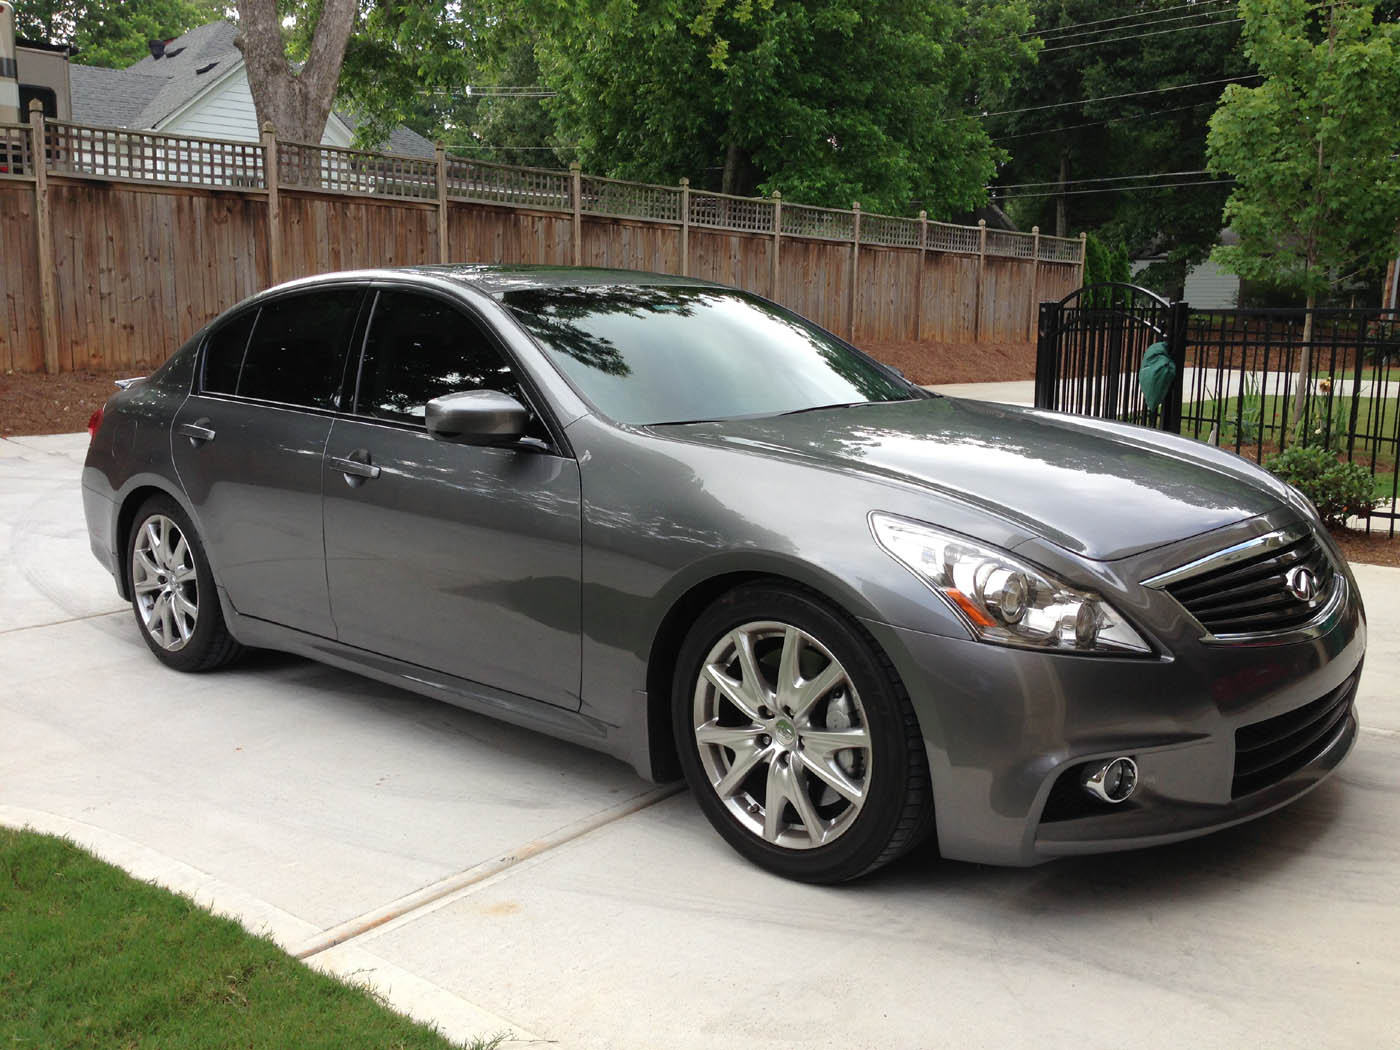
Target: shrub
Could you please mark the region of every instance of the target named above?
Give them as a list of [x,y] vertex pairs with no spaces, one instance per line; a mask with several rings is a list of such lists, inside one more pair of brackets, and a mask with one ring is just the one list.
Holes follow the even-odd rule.
[[1339,462],[1333,454],[1320,447],[1295,446],[1267,458],[1264,466],[1277,476],[1297,488],[1313,502],[1324,522],[1329,525],[1341,525],[1350,516],[1368,516],[1377,501],[1374,496],[1375,476],[1359,464]]

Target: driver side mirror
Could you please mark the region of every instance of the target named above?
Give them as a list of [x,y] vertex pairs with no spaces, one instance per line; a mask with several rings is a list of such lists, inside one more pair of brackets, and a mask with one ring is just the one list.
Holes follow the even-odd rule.
[[425,405],[425,424],[430,435],[438,440],[474,445],[501,446],[513,444],[525,434],[529,412],[519,401],[507,394],[491,390],[477,390],[448,394],[433,399]]

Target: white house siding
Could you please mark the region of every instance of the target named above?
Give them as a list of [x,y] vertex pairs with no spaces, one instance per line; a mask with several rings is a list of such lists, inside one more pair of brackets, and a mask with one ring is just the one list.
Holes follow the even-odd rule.
[[[260,137],[255,108],[245,68],[240,68],[161,126],[160,130],[171,134],[229,139],[243,141],[255,141]],[[344,147],[350,145],[351,136],[340,122],[332,117],[322,138],[322,144]]]
[[1195,309],[1231,309],[1237,307],[1240,287],[1239,276],[1221,270],[1213,261],[1208,260],[1186,272],[1183,299]]

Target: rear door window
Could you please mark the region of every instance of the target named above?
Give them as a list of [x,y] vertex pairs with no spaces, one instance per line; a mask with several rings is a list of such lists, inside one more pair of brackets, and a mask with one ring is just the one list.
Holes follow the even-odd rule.
[[262,306],[245,352],[236,391],[240,396],[311,408],[332,409],[338,408],[345,361],[364,290],[353,287],[314,291],[279,298]]
[[210,335],[207,342],[205,352],[202,388],[207,393],[236,394],[239,375],[247,345],[258,310],[253,307],[215,329]]

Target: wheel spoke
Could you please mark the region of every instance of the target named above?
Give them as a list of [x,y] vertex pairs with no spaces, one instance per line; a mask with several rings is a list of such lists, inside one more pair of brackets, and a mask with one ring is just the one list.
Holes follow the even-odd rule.
[[157,591],[161,590],[162,586],[159,582],[149,578],[134,582],[134,589],[139,594],[147,594],[153,591]]
[[840,767],[831,762],[819,758],[815,758],[804,752],[798,752],[803,765],[815,776],[856,806],[864,802],[864,788],[852,781]]
[[768,842],[776,843],[783,828],[783,813],[787,799],[787,786],[785,782],[785,767],[780,766],[776,761],[769,766],[765,796],[765,806],[763,835]]
[[759,669],[754,649],[754,640],[752,634],[743,630],[736,630],[729,636],[734,646],[739,660],[746,691],[758,700],[758,705],[762,706],[773,701],[773,695]]
[[178,541],[172,551],[168,567],[175,575],[184,571],[191,562],[188,545],[184,536],[178,534]]
[[788,795],[813,845],[820,845],[825,840],[827,825],[818,814],[809,794],[807,785],[803,781],[795,764],[790,764],[785,770],[789,790]]
[[163,595],[158,605],[158,620],[162,643],[168,648],[174,637],[173,611],[168,596]]
[[749,748],[736,750],[734,761],[723,777],[714,785],[716,793],[723,799],[733,798],[765,753],[766,750],[755,745]]
[[848,749],[869,750],[870,744],[869,734],[862,726],[849,729],[832,730],[818,729],[806,729],[802,731],[801,737],[804,748],[810,753],[814,753],[823,759],[830,759],[835,752]]
[[138,547],[135,552],[134,565],[138,567],[148,579],[157,576],[160,570],[149,550]]
[[730,727],[720,726],[712,721],[704,724],[696,729],[696,737],[701,743],[734,749],[756,744],[758,736],[763,732],[763,727],[756,724],[740,727]]
[[763,705],[759,699],[746,695],[745,683],[738,682],[728,676],[718,665],[710,664],[704,668],[704,674],[715,687],[745,717],[755,722],[759,720],[758,708]]
[[796,628],[789,626],[785,630],[779,665],[776,698],[777,703],[782,707],[790,710],[795,707],[796,694],[801,683],[800,658],[804,642],[803,635]]
[[801,680],[796,686],[791,706],[794,720],[805,721],[818,700],[838,684],[846,680],[846,674],[840,664],[833,660],[813,678]]
[[189,618],[192,623],[197,618],[198,612],[198,608],[196,604],[188,599],[184,594],[179,591],[174,591],[172,597],[173,603],[176,610]]

